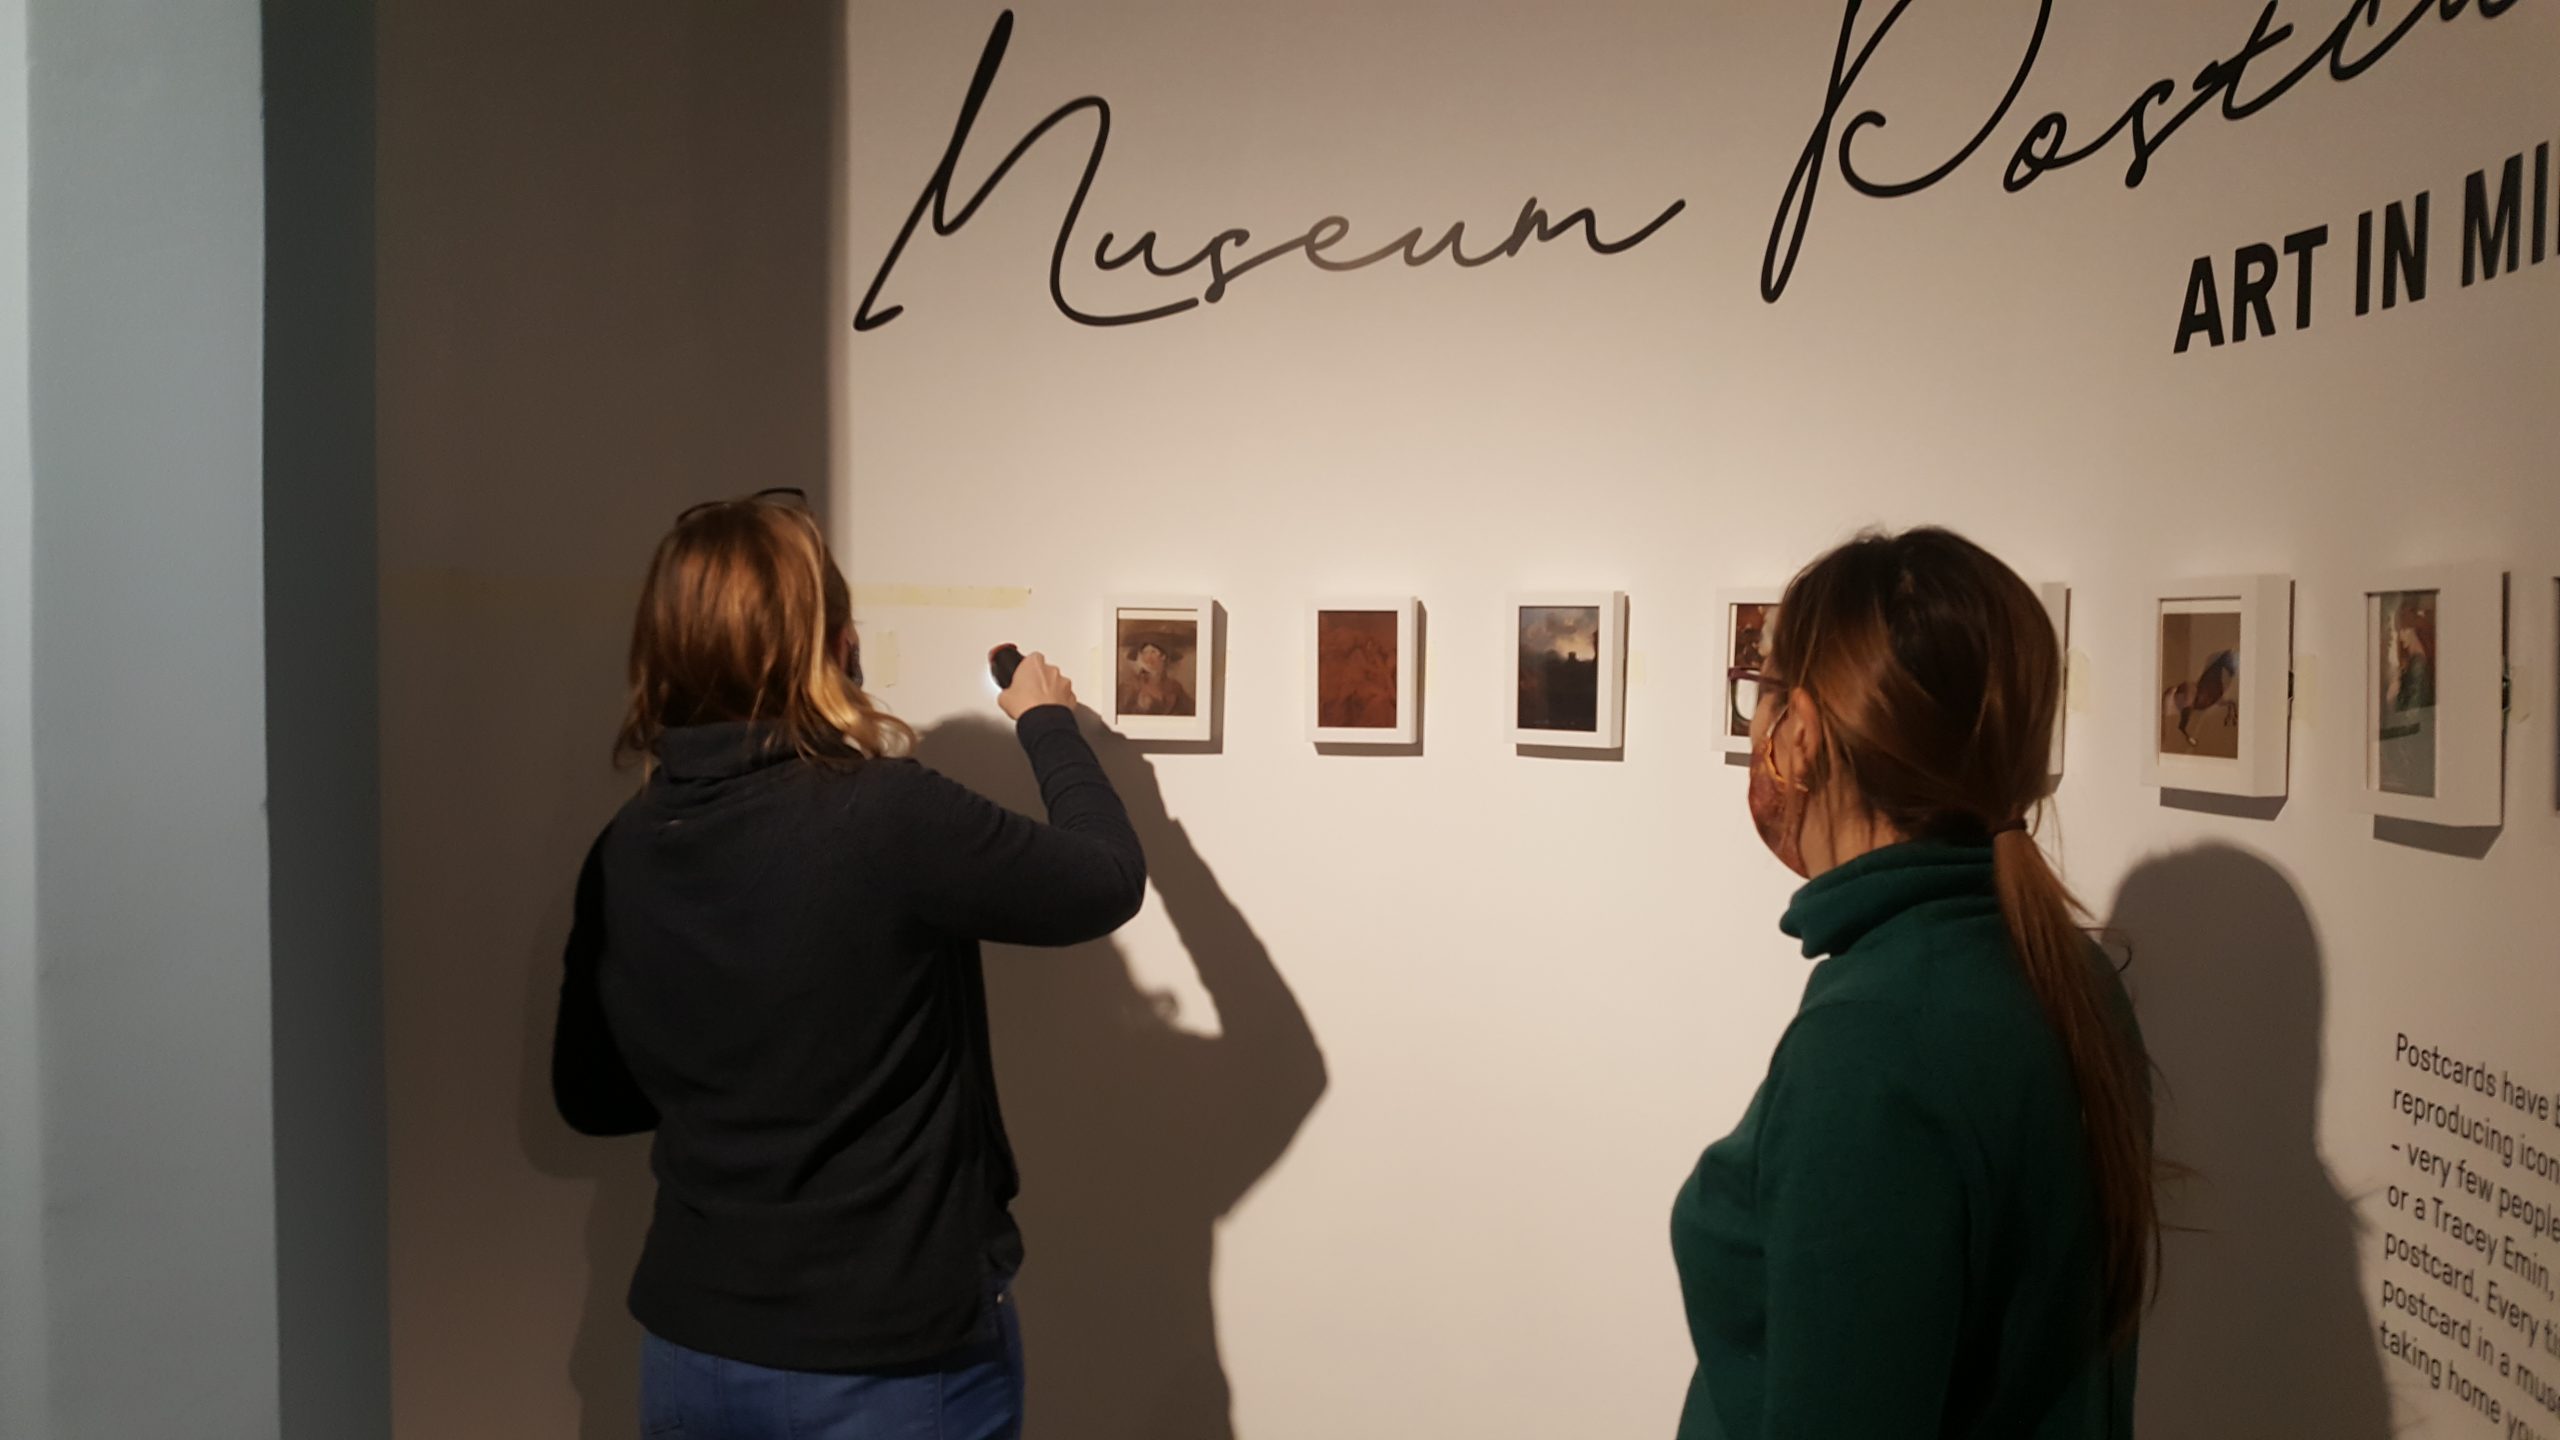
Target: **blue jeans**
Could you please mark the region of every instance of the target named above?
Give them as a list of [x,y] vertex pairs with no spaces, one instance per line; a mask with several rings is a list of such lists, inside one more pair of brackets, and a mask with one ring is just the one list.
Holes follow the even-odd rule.
[[646,1440],[1019,1440],[1023,1408],[1023,1358],[1018,1316],[1009,1292],[994,1299],[998,1337],[953,1354],[938,1366],[894,1374],[852,1375],[779,1370],[707,1355],[645,1334],[642,1361],[642,1433]]

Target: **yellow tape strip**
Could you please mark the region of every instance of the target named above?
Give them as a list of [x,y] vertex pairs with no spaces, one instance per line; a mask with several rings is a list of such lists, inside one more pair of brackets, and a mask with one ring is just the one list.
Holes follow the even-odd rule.
[[858,608],[892,608],[1019,609],[1027,605],[1032,592],[1026,587],[944,587],[897,584],[877,584],[853,586],[853,599]]

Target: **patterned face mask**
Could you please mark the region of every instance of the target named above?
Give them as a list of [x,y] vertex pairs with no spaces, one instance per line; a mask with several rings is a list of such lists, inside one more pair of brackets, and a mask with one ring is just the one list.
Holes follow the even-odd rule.
[[1807,793],[1804,787],[1778,772],[1772,746],[1776,723],[1773,719],[1754,744],[1748,789],[1748,806],[1756,831],[1773,855],[1798,877],[1809,877],[1802,846]]

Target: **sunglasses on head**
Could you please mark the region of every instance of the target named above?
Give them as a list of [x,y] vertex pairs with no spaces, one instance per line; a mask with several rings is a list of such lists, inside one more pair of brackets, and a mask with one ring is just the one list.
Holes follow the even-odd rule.
[[767,487],[740,499],[720,499],[700,502],[680,512],[676,524],[681,525],[702,514],[725,506],[743,504],[767,504],[806,511],[809,507],[806,491],[798,486]]

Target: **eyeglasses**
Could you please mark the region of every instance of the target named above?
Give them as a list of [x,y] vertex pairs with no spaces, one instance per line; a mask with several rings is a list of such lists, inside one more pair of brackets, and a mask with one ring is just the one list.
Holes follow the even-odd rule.
[[741,499],[720,499],[700,502],[679,513],[676,523],[680,526],[699,515],[711,510],[734,504],[764,504],[782,506],[806,511],[808,507],[807,493],[802,487],[767,487]]
[[1737,723],[1747,727],[1754,720],[1764,694],[1773,696],[1783,694],[1788,686],[1757,667],[1729,667],[1726,673],[1734,718]]

